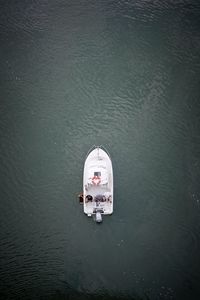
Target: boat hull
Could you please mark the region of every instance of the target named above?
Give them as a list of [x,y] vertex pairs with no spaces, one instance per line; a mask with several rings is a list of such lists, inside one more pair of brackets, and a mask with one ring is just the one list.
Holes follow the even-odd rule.
[[107,151],[100,147],[94,147],[88,154],[85,161],[83,175],[83,201],[84,213],[90,216],[99,212],[104,215],[111,215],[113,212],[113,173],[112,162],[110,157]]

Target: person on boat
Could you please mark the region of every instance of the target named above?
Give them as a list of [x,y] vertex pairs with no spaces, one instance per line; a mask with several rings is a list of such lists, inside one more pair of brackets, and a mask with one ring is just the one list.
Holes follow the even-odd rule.
[[91,195],[87,195],[86,198],[86,202],[92,202],[93,201],[93,197]]
[[112,198],[111,194],[108,198],[108,200],[111,204],[112,202]]
[[78,197],[79,198],[79,202],[80,204],[83,203],[83,193],[80,193]]

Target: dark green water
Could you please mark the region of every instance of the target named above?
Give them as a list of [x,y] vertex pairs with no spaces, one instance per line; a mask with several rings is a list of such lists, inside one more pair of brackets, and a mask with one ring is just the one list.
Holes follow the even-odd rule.
[[[1,222],[1,246],[0,259],[1,299],[119,299],[199,299],[200,295],[200,135],[200,6],[198,1],[149,1],[145,0],[125,1],[96,1],[33,0],[29,1],[1,1],[0,8],[0,160],[1,179],[0,200]],[[76,196],[82,189],[82,174],[85,155],[93,144],[106,146],[111,155],[113,163],[115,186],[114,213],[111,217],[105,217],[103,223],[99,226],[85,216]]]

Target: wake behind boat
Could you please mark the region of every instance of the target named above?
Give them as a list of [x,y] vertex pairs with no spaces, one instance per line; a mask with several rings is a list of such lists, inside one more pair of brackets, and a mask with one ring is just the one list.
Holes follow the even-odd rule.
[[100,147],[93,147],[89,152],[86,158],[84,166],[83,179],[83,201],[84,213],[90,216],[94,215],[97,223],[102,222],[102,215],[111,215],[113,212],[113,172],[111,159],[107,151]]

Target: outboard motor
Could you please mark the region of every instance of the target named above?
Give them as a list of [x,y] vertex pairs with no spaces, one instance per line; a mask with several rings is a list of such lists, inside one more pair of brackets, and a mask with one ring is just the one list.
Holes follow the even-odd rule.
[[101,212],[97,211],[96,214],[96,221],[97,223],[101,223],[102,221],[102,217]]

